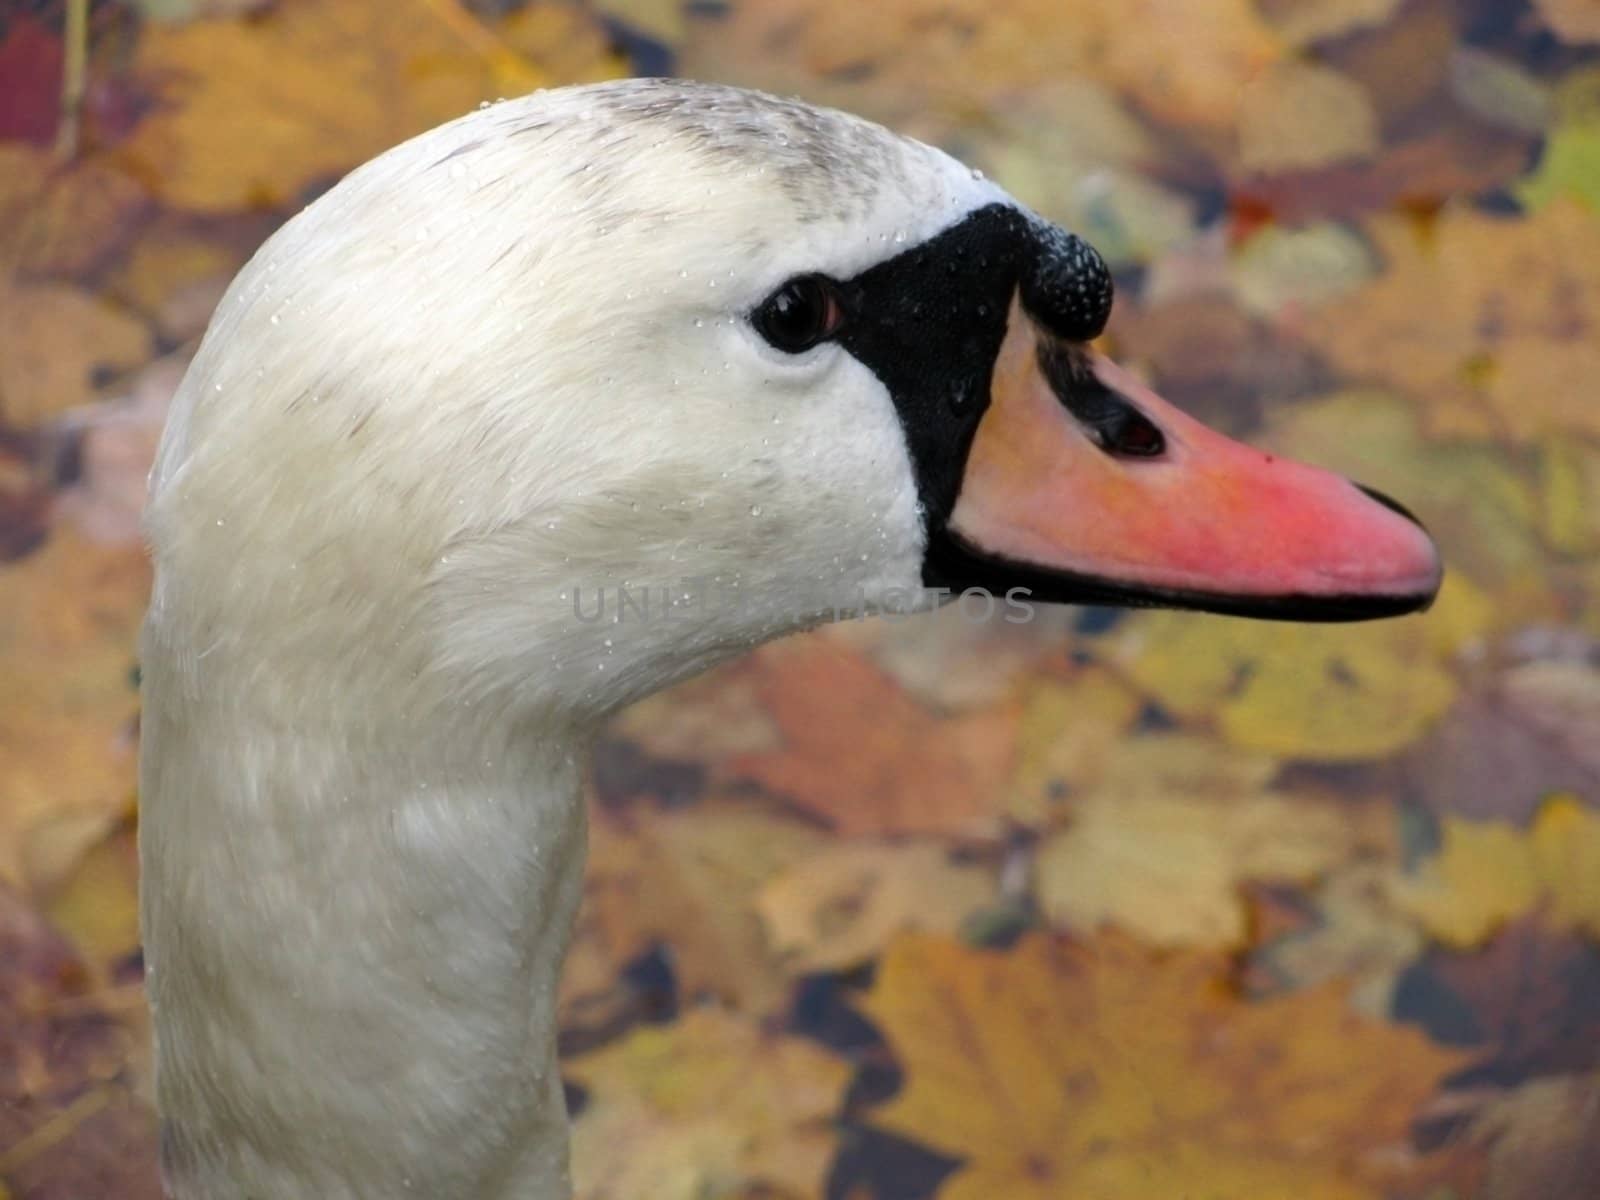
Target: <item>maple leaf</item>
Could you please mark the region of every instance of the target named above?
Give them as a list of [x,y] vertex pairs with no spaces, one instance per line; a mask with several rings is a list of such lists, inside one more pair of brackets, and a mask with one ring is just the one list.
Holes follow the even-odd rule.
[[573,1155],[579,1200],[732,1200],[762,1187],[800,1196],[820,1196],[834,1141],[832,1121],[840,1106],[851,1068],[814,1044],[794,1037],[764,1032],[754,1023],[717,1008],[696,1008],[673,1025],[639,1028],[617,1043],[562,1065],[565,1073],[589,1090],[588,1102],[574,1125]]
[[1277,764],[1195,738],[1161,737],[1131,741],[1098,787],[1072,805],[1069,825],[1040,844],[1036,863],[1037,893],[1041,909],[1052,921],[1084,931],[1109,923],[1157,945],[1229,946],[1242,944],[1248,929],[1239,886],[1245,880],[1298,881],[1312,879],[1365,849],[1383,849],[1389,822],[1388,814],[1370,806],[1364,813],[1348,803],[1328,804],[1269,790],[1266,782]]
[[1564,198],[1518,220],[1448,208],[1425,236],[1405,217],[1378,217],[1370,227],[1388,268],[1354,295],[1321,309],[1306,335],[1353,374],[1383,380],[1410,393],[1421,403],[1432,432],[1510,438],[1523,441],[1575,433],[1600,434],[1600,407],[1593,403],[1592,382],[1600,373],[1600,219],[1576,201]]
[[1396,901],[1416,918],[1430,934],[1448,946],[1463,948],[1479,945],[1506,923],[1540,906],[1551,927],[1578,929],[1600,939],[1600,815],[1567,794],[1548,799],[1527,831],[1499,822],[1472,822],[1449,817],[1442,824],[1442,844],[1440,852],[1396,884]]
[[618,968],[659,942],[670,946],[680,988],[686,996],[713,995],[737,1004],[744,1012],[774,1011],[786,996],[786,975],[768,943],[754,908],[756,895],[771,876],[819,849],[823,837],[813,824],[778,812],[750,797],[712,796],[690,807],[659,809],[641,803],[620,814],[597,809],[591,827],[591,852],[575,952],[591,958],[584,973],[564,983],[564,997],[569,1007],[582,999],[583,991],[606,987]]
[[905,1089],[871,1118],[874,1124],[967,1161],[938,1192],[938,1200],[1050,1200],[1067,1195],[1112,1200],[1203,1194],[1211,1200],[1246,1200],[1289,1195],[1317,1200],[1376,1200],[1386,1172],[1380,1160],[1400,1159],[1414,1113],[1460,1057],[1409,1031],[1356,1018],[1336,987],[1254,1004],[1239,1003],[1223,985],[1226,962],[1204,954],[1153,956],[1117,938],[1081,945],[1034,935],[1004,955],[918,934],[898,940],[887,953],[866,1006],[906,1071]]
[[1460,622],[1476,633],[1484,618],[1481,605],[1448,579],[1439,603],[1430,616],[1366,627],[1266,625],[1211,621],[1174,613],[1141,614],[1120,626],[1111,647],[1118,665],[1165,708],[1185,719],[1209,718],[1231,744],[1275,754],[1327,761],[1351,761],[1381,757],[1414,741],[1449,707],[1457,689],[1453,675],[1440,663],[1442,645],[1455,646],[1465,639]]
[[845,834],[973,831],[993,824],[997,783],[1008,776],[1015,743],[1015,715],[1009,705],[960,716],[942,716],[917,703],[870,663],[830,639],[812,636],[766,647],[757,655],[758,693],[785,738],[783,749],[736,756],[724,765],[732,774],[758,781],[768,792],[787,798]]
[[991,873],[978,866],[953,862],[948,849],[933,843],[884,844],[854,842],[835,845],[796,864],[764,885],[756,904],[774,946],[792,972],[844,971],[874,958],[895,935],[910,931],[955,934],[970,915],[997,898]]

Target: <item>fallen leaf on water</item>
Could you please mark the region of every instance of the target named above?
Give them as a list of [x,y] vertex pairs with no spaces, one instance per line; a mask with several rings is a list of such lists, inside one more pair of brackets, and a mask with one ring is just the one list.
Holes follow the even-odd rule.
[[1441,663],[1445,649],[1466,640],[1466,631],[1476,632],[1485,617],[1480,602],[1449,582],[1432,616],[1363,627],[1269,625],[1199,619],[1179,613],[1140,614],[1119,628],[1112,649],[1126,676],[1174,714],[1188,720],[1210,719],[1230,744],[1274,754],[1326,761],[1352,761],[1381,757],[1415,741],[1448,709],[1457,689],[1454,677]]
[[138,854],[131,812],[107,837],[88,849],[61,880],[42,894],[45,911],[56,928],[65,934],[99,978],[110,979],[114,967],[140,948],[138,901]]
[[1054,1200],[1065,1195],[1115,1200],[1204,1194],[1209,1200],[1247,1200],[1291,1195],[1308,1200],[1376,1200],[1388,1166],[1405,1160],[1409,1122],[1459,1056],[1432,1046],[1417,1032],[1362,1020],[1349,1012],[1340,989],[1327,988],[1257,1004],[1241,1003],[1225,988],[1226,960],[1204,954],[1153,956],[1115,938],[1079,945],[1035,935],[1003,955],[927,936],[910,936],[890,947],[865,1008],[889,1042],[907,1077],[902,1093],[872,1115],[873,1124],[966,1161],[938,1192],[938,1200]]
[[1442,822],[1442,848],[1414,873],[1396,882],[1396,899],[1436,940],[1458,949],[1480,945],[1504,924],[1538,907],[1552,928],[1580,930],[1600,939],[1600,813],[1585,807],[1575,798],[1564,794],[1546,801],[1528,830],[1497,822],[1473,822],[1448,817]]
[[1005,811],[1020,823],[1038,828],[1059,819],[1070,799],[1097,784],[1122,754],[1123,738],[1137,717],[1142,702],[1135,692],[1101,666],[1086,666],[1065,679],[1046,679],[1029,691],[1018,729],[1017,764],[1010,785]]
[[101,373],[121,371],[140,364],[148,357],[152,339],[142,323],[100,298],[66,284],[9,284],[0,281],[0,420],[14,427],[29,427],[91,400]]
[[1546,796],[1567,790],[1600,804],[1600,747],[1594,733],[1600,726],[1600,667],[1583,661],[1528,662],[1497,674],[1467,695],[1405,759],[1405,774],[1413,797],[1433,813],[1481,821],[1494,820],[1529,823]]
[[1245,170],[1264,174],[1313,168],[1372,155],[1379,145],[1378,118],[1367,92],[1358,82],[1325,67],[1293,61],[1279,64],[1245,89],[1239,116],[1240,163]]
[[1307,335],[1354,374],[1383,379],[1419,399],[1433,432],[1534,440],[1577,433],[1600,434],[1600,406],[1592,403],[1592,383],[1600,368],[1600,218],[1575,201],[1563,198],[1520,220],[1454,208],[1446,210],[1426,237],[1405,217],[1382,217],[1370,227],[1388,268],[1359,292],[1321,310]]
[[[824,838],[812,824],[775,812],[752,797],[713,796],[687,807],[666,810],[640,803],[619,814],[598,809],[591,824],[591,850],[580,941],[593,941],[607,960],[619,967],[659,942],[670,947],[680,989],[686,997],[717,996],[748,1012],[770,1012],[782,1003],[788,978],[769,946],[753,904],[770,877],[816,852]],[[569,986],[567,999],[577,1000]]]
[[70,818],[79,848],[95,843],[125,811],[134,788],[134,748],[130,734],[138,697],[129,673],[134,661],[136,634],[148,593],[149,568],[142,546],[97,546],[66,525],[58,527],[43,547],[20,562],[0,567],[0,658],[7,666],[0,678],[0,881],[47,886],[54,871],[74,859],[58,845],[31,868],[35,834]]
[[[1592,211],[1600,214],[1600,71],[1590,70],[1576,73],[1564,82],[1555,100],[1556,122],[1546,141],[1537,170],[1516,188],[1518,199],[1533,209],[1543,208],[1563,196],[1580,201]],[[1600,3],[1594,9],[1600,14]]]
[[758,781],[769,792],[789,799],[844,834],[951,833],[982,831],[997,819],[996,791],[1010,770],[1015,742],[1015,715],[1009,705],[947,718],[917,703],[880,670],[832,639],[813,636],[765,646],[755,660],[763,703],[783,732],[782,750],[736,756],[725,765],[733,775]]
[[579,1200],[733,1200],[763,1186],[779,1195],[820,1196],[834,1147],[833,1119],[840,1107],[851,1068],[813,1043],[763,1031],[754,1023],[716,1008],[696,1008],[672,1025],[640,1028],[617,1043],[562,1065],[563,1071],[589,1091],[587,1105],[573,1126],[573,1160]]
[[[133,69],[162,98],[158,110],[145,118],[119,152],[122,160],[173,205],[210,212],[281,205],[315,181],[331,178],[409,136],[464,113],[481,100],[551,83],[603,77],[614,71],[609,60],[537,66],[450,0],[347,0],[334,6],[289,0],[261,16],[148,27],[141,38]],[[551,21],[562,22],[576,36],[584,18],[564,6],[540,6],[521,32],[543,43]],[[241,120],[249,123],[249,136],[240,136]]]
[[1405,971],[1395,989],[1392,1019],[1422,1026],[1436,1042],[1472,1050],[1479,1059],[1456,1079],[1457,1086],[1517,1084],[1532,1076],[1588,1070],[1600,1066],[1600,949],[1585,939],[1547,929],[1538,917],[1523,917],[1503,929],[1483,948],[1465,954],[1435,947]]
[[997,897],[992,873],[978,866],[954,862],[947,848],[933,843],[884,844],[853,842],[837,844],[791,867],[765,884],[756,903],[773,945],[790,969],[798,973],[848,970],[876,956],[895,935],[912,931],[955,934],[966,918]]
[[1330,875],[1307,899],[1314,920],[1305,928],[1290,931],[1265,943],[1251,955],[1251,969],[1258,985],[1274,992],[1287,988],[1302,989],[1339,981],[1349,987],[1352,1008],[1379,1021],[1389,1018],[1395,980],[1421,953],[1425,944],[1420,930],[1395,906],[1392,896],[1392,866],[1380,860],[1361,860]]
[[1038,902],[1054,923],[1087,932],[1107,923],[1155,945],[1221,947],[1242,945],[1248,931],[1240,886],[1244,880],[1308,881],[1363,849],[1381,848],[1387,839],[1388,817],[1378,809],[1323,803],[1271,791],[1266,782],[1276,764],[1199,738],[1155,737],[1124,743],[1123,755],[1098,788],[1070,807],[1070,823],[1039,846],[1036,867]]
[[97,156],[63,165],[51,151],[17,142],[0,143],[0,278],[69,278],[88,274],[108,259],[148,215],[152,202],[142,186]]

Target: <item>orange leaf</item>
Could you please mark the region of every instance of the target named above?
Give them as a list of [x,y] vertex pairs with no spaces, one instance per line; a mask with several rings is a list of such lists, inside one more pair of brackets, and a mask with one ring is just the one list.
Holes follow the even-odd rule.
[[1014,752],[1017,719],[1010,706],[947,718],[922,707],[861,657],[827,639],[812,636],[771,646],[758,655],[761,697],[784,734],[784,749],[735,757],[728,766],[830,822],[843,833],[955,832],[987,826],[998,813]]
[[939,1192],[939,1200],[1054,1200],[1065,1195],[1114,1200],[1203,1195],[1210,1200],[1248,1200],[1291,1195],[1303,1200],[1375,1200],[1391,1164],[1404,1160],[1410,1122],[1460,1056],[1434,1047],[1417,1032],[1358,1019],[1338,988],[1325,988],[1259,1004],[1241,1004],[1223,984],[1226,960],[1206,955],[1155,956],[1114,938],[1082,946],[1035,935],[1007,954],[971,949],[952,941],[913,935],[890,947],[867,1005],[907,1072],[906,1087],[877,1114],[876,1124],[967,1161]]

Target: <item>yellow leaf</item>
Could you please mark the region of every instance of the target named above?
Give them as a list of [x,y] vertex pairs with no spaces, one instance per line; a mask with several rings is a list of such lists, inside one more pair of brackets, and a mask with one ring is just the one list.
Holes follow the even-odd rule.
[[996,897],[996,884],[981,867],[953,862],[947,849],[934,843],[883,844],[857,842],[837,844],[799,863],[765,884],[756,903],[774,946],[792,972],[842,971],[874,958],[896,934],[913,931],[955,934],[966,918]]
[[1545,803],[1527,832],[1503,823],[1445,819],[1442,849],[1414,875],[1396,882],[1396,902],[1415,917],[1431,935],[1451,947],[1468,948],[1482,944],[1503,925],[1541,905],[1551,925],[1581,930],[1600,939],[1600,815],[1570,796],[1556,796]]
[[1203,1196],[1210,1200],[1252,1200],[1290,1195],[1328,1200],[1374,1200],[1382,1194],[1381,1156],[1404,1143],[1416,1111],[1458,1059],[1411,1030],[1361,1020],[1349,1012],[1339,989],[1325,988],[1259,1004],[1241,1004],[1224,986],[1226,960],[1197,954],[1156,958],[1114,938],[1082,947],[1034,936],[1004,955],[914,935],[898,941],[886,955],[865,1008],[886,1036],[907,1076],[902,1092],[874,1115],[873,1123],[966,1162],[938,1193],[939,1200],[1058,1200],[1063,1196],[1143,1200],[1158,1196]]
[[1085,668],[1066,681],[1046,680],[1031,690],[1018,729],[1017,764],[1009,791],[1007,810],[1015,820],[1034,826],[1046,824],[1059,815],[1068,797],[1096,784],[1122,751],[1122,736],[1133,723],[1142,704],[1136,693],[1101,666]]
[[1451,642],[1460,636],[1449,617],[1457,602],[1468,606],[1473,624],[1484,616],[1464,584],[1449,584],[1432,616],[1363,627],[1265,625],[1200,619],[1176,613],[1142,614],[1124,624],[1114,645],[1128,676],[1174,713],[1188,719],[1211,718],[1226,739],[1236,745],[1280,755],[1327,761],[1349,761],[1381,757],[1414,741],[1447,709],[1456,692],[1456,680],[1439,662],[1444,648],[1431,643],[1426,630],[1450,630]]
[[[1363,845],[1382,844],[1383,822],[1360,821],[1360,811],[1347,804],[1334,806],[1263,790],[1273,764],[1200,739],[1161,737],[1124,743],[1125,762],[1113,778],[1074,807],[1071,824],[1042,843],[1036,863],[1038,901],[1051,921],[1085,931],[1108,923],[1158,945],[1242,946],[1247,932],[1246,912],[1237,888],[1244,880],[1307,881],[1341,863]],[[1243,779],[1241,769],[1253,769],[1254,779]]]
[[1297,48],[1310,43],[1357,32],[1385,24],[1401,7],[1405,0],[1260,0],[1263,17],[1279,34]]
[[833,1124],[851,1068],[808,1041],[763,1031],[754,1023],[714,1008],[698,1008],[672,1026],[639,1028],[620,1042],[565,1064],[563,1070],[590,1092],[589,1103],[575,1123],[573,1142],[574,1175],[581,1200],[729,1200],[761,1185],[806,1196],[822,1195],[825,1174],[833,1153]]

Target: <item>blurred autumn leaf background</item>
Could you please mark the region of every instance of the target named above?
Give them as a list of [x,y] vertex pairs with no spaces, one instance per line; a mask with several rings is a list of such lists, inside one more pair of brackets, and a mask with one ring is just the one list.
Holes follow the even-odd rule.
[[856,110],[950,149],[1098,245],[1117,268],[1121,300],[1107,339],[1170,395],[1229,431],[1345,471],[1406,499],[1438,533],[1453,573],[1429,615],[1360,628],[1294,628],[1158,613],[1059,610],[1027,626],[973,625],[953,610],[913,621],[856,623],[778,644],[621,715],[593,762],[593,865],[564,993],[564,1042],[583,1200],[1135,1200],[1187,1196],[1224,1200],[1573,1200],[1600,1195],[1600,96],[1600,0],[10,0],[0,28],[0,1198],[155,1197],[154,1136],[135,909],[136,629],[149,578],[136,529],[145,473],[166,403],[226,281],[273,228],[369,154],[497,95],[629,73],[681,73],[789,92]]

